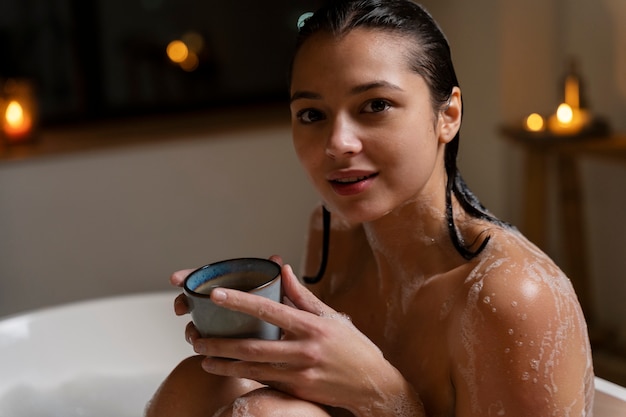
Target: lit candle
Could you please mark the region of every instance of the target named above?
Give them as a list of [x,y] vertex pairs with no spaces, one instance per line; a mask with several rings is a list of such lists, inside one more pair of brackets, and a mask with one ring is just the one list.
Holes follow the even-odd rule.
[[27,141],[32,138],[35,126],[36,114],[36,109],[31,84],[24,80],[9,80],[6,84],[4,89],[5,99],[0,107],[0,134],[6,143],[17,143]]
[[32,127],[32,117],[19,101],[15,100],[9,101],[3,114],[3,130],[6,138],[10,141],[19,141],[30,135]]
[[572,107],[566,103],[561,103],[557,109],[556,113],[550,117],[548,125],[551,132],[560,135],[570,135],[579,133],[589,121],[589,114],[584,110]]

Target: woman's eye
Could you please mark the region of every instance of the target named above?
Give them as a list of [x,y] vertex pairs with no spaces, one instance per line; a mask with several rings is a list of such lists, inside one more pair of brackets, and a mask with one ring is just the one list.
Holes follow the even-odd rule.
[[313,123],[317,121],[323,120],[324,116],[322,112],[312,109],[303,109],[297,113],[297,118],[300,122],[305,123]]
[[389,109],[391,106],[389,102],[385,100],[381,99],[377,99],[369,102],[364,108],[364,112],[369,113],[375,113],[384,111]]

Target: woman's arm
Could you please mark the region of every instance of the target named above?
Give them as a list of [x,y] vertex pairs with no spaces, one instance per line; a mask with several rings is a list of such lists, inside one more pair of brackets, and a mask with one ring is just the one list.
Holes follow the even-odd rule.
[[457,416],[505,415],[510,416],[584,416],[591,401],[593,378],[590,350],[585,321],[570,281],[549,261],[537,260],[531,263],[523,259],[505,259],[500,263],[492,263],[468,288],[468,297],[458,317],[458,334],[453,353],[455,366],[454,382],[457,392]]

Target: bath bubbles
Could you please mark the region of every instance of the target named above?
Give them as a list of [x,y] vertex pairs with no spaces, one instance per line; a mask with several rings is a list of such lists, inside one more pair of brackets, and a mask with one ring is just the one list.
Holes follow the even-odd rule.
[[251,417],[251,414],[249,412],[249,399],[240,397],[235,400],[233,404],[232,415],[234,417]]
[[[382,410],[393,410],[393,415],[400,417],[407,417],[420,414],[419,407],[411,401],[409,399],[405,394],[389,396],[384,394],[379,389],[379,393],[383,399],[383,402],[374,402],[374,408]],[[361,411],[366,415],[375,415],[369,407],[360,407]]]
[[350,316],[344,313],[339,312],[335,313],[326,313],[322,312],[321,314],[320,312],[320,317],[326,318],[329,319],[342,321],[349,324],[352,324],[352,320]]
[[530,362],[531,369],[535,370],[533,371],[538,371],[539,369],[539,360],[535,359],[532,359]]
[[399,396],[395,404],[394,409],[394,414],[399,417],[407,417],[419,414],[419,408],[413,404],[404,396]]
[[484,303],[491,306],[491,311],[494,313],[498,312],[497,311],[496,307],[492,306],[491,305],[492,297],[496,296],[493,294],[490,296],[488,295],[483,298],[483,303]]
[[506,412],[503,404],[502,401],[496,401],[498,402],[489,405],[488,411],[488,415],[491,416],[505,416]]

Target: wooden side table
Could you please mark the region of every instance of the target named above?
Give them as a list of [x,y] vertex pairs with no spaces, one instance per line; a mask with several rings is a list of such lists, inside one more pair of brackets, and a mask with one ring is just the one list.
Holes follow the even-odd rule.
[[592,291],[588,267],[586,249],[586,235],[584,205],[584,194],[581,183],[579,161],[581,157],[592,157],[626,163],[626,134],[601,133],[596,135],[574,136],[569,137],[552,135],[547,133],[531,133],[518,128],[504,127],[501,131],[505,138],[516,145],[522,147],[525,153],[523,190],[524,196],[523,224],[521,229],[530,240],[541,248],[545,248],[547,243],[548,161],[553,159],[556,164],[557,205],[560,215],[565,264],[563,268],[572,281],[587,319],[591,323],[595,323],[595,318]]

